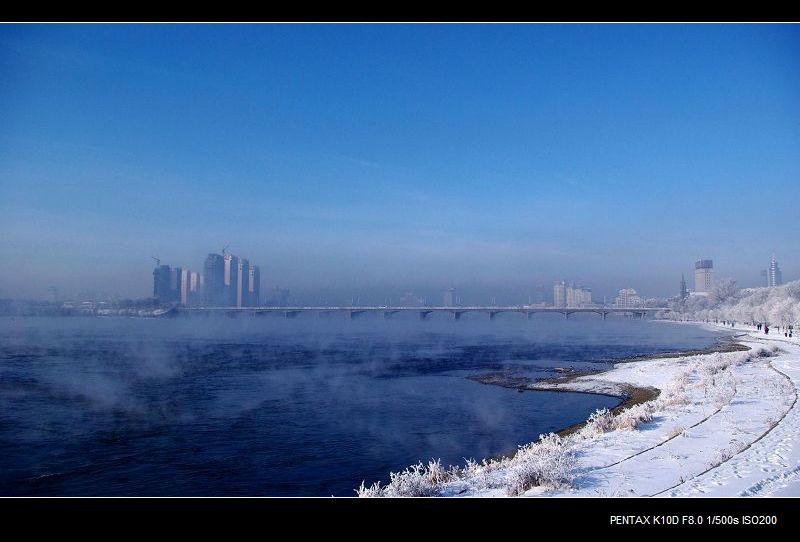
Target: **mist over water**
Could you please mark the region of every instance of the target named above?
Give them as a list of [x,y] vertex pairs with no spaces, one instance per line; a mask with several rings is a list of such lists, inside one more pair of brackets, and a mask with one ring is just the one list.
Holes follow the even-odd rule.
[[438,316],[423,322],[401,316],[392,319],[301,316],[289,321],[275,316],[230,318],[180,317],[171,319],[77,318],[0,318],[0,495],[351,495],[361,481],[387,480],[389,472],[432,457],[450,463],[507,452],[545,433],[584,419],[593,409],[618,403],[615,398],[572,393],[524,392],[476,383],[465,376],[498,371],[535,378],[552,376],[554,367],[603,368],[619,357],[708,346],[720,336],[693,326],[581,315],[564,320],[555,315],[537,315],[531,322],[516,314],[501,314],[493,321],[477,313],[455,323]]

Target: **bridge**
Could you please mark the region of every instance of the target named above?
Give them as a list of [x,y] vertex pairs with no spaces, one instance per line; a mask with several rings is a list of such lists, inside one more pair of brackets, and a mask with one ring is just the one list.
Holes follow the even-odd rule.
[[535,313],[552,313],[561,314],[566,318],[575,313],[596,313],[604,319],[610,314],[620,313],[642,318],[660,311],[669,312],[667,308],[639,308],[591,307],[571,308],[512,306],[501,307],[493,306],[460,306],[456,307],[430,306],[402,307],[378,306],[312,306],[264,307],[175,307],[177,313],[202,314],[224,314],[230,316],[242,314],[262,315],[267,314],[281,314],[287,318],[293,318],[304,313],[316,313],[320,316],[335,313],[348,314],[351,319],[366,314],[382,314],[386,319],[400,313],[416,313],[423,320],[436,313],[446,313],[456,320],[460,320],[463,314],[472,313],[486,313],[492,321],[500,313],[522,313],[530,320]]

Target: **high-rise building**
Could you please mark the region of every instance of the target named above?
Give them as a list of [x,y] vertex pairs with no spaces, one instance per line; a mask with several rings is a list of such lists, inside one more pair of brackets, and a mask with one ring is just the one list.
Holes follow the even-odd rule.
[[194,306],[199,305],[201,302],[200,295],[201,297],[201,281],[202,275],[197,272],[190,272],[189,278],[188,295],[188,304]]
[[261,306],[260,289],[260,267],[254,265],[249,267],[248,284],[248,306]]
[[443,306],[448,307],[455,307],[455,288],[450,288],[444,291],[444,302]]
[[188,305],[190,288],[190,283],[191,271],[182,267],[180,274],[180,282],[179,286],[180,304],[186,306]]
[[170,275],[170,288],[176,301],[178,300],[179,296],[180,270],[180,266],[176,268],[171,268]]
[[782,274],[773,254],[769,270],[769,274],[768,278],[770,287],[779,286],[782,284]]
[[698,260],[695,264],[695,293],[710,293],[713,283],[713,262],[710,260]]
[[561,308],[566,307],[566,290],[567,286],[565,281],[562,281],[555,283],[554,288],[553,302],[553,306],[557,308]]
[[683,300],[687,299],[689,295],[684,275],[682,273],[682,276],[680,284],[680,293],[679,295],[681,300]]
[[566,300],[565,307],[573,307],[577,306],[576,299],[576,290],[573,284],[569,283],[566,287],[565,291],[566,295]]
[[225,306],[237,306],[238,266],[238,262],[239,258],[229,253],[223,255],[225,264],[224,269],[224,285],[226,301]]
[[225,294],[225,262],[223,256],[218,254],[210,253],[205,261],[204,268],[204,272],[201,277],[203,297],[203,305],[211,307],[218,307],[227,305]]
[[592,296],[591,289],[581,286],[577,286],[573,284],[566,285],[566,307],[581,307],[592,303]]
[[615,299],[615,306],[621,308],[628,308],[637,307],[642,304],[642,299],[637,293],[635,289],[629,288],[619,290],[618,296]]
[[157,299],[159,303],[169,303],[174,300],[173,291],[171,287],[171,281],[172,271],[169,265],[160,265],[154,269],[153,273],[154,279],[154,285],[153,296]]
[[237,258],[236,265],[236,284],[235,288],[236,292],[235,302],[234,306],[238,307],[249,306],[248,292],[249,270],[249,262],[246,258]]
[[593,303],[592,298],[592,289],[585,287],[581,287],[580,290],[579,302],[581,306],[591,305]]
[[761,270],[760,274],[761,276],[761,286],[765,287],[769,287],[770,283],[769,278],[769,272],[766,270]]
[[231,268],[233,263],[232,261],[233,257],[231,254],[227,254],[223,252],[224,266],[224,280],[225,300],[225,305],[230,305],[230,299],[231,281],[232,275]]

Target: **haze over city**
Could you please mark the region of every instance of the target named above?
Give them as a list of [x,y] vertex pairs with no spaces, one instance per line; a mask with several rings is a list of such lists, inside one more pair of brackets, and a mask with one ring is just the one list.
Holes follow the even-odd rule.
[[523,303],[540,290],[551,299],[554,281],[567,280],[592,287],[595,301],[630,286],[646,296],[676,296],[682,272],[691,282],[696,260],[713,259],[715,277],[733,277],[742,286],[761,286],[760,274],[775,254],[786,282],[800,278],[800,255],[796,216],[800,159],[800,71],[795,69],[800,40],[797,26],[617,25],[389,25],[153,25],[2,25],[0,37],[0,297],[45,299],[52,285],[66,297],[85,290],[135,298],[152,296],[154,256],[171,265],[201,271],[205,257],[226,247],[261,267],[261,290],[289,288],[300,303],[381,302],[408,292],[439,300],[444,289],[455,286],[466,303]]

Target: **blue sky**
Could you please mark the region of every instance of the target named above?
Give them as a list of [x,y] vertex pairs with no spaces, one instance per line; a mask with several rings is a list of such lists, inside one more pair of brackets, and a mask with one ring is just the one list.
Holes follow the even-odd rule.
[[599,296],[632,286],[646,295],[673,295],[682,272],[690,275],[695,258],[713,258],[718,274],[752,286],[774,251],[787,279],[800,278],[800,32],[797,25],[1,25],[0,38],[0,297],[45,297],[47,286],[56,285],[67,295],[83,289],[142,297],[152,292],[152,255],[170,264],[199,269],[206,254],[225,245],[262,266],[263,287],[286,286],[304,299],[339,301],[355,296],[376,302],[409,290],[431,296],[453,284],[467,300],[527,301],[527,295],[559,278],[587,283]]

